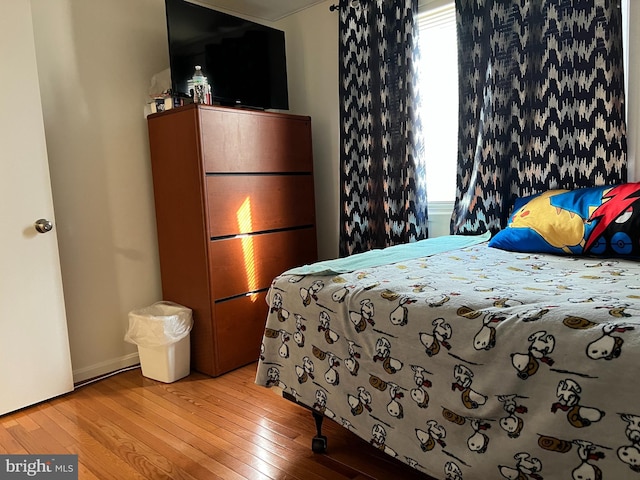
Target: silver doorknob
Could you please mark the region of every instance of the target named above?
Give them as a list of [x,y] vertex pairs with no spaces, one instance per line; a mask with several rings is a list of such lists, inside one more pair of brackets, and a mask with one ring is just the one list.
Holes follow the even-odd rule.
[[51,221],[44,219],[39,219],[35,222],[34,226],[36,230],[40,233],[46,233],[52,230],[53,228],[53,224]]

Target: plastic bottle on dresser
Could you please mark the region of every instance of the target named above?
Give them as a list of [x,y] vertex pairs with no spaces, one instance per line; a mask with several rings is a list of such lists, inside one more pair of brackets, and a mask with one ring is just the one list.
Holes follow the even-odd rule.
[[212,104],[211,97],[211,88],[206,77],[202,71],[201,66],[195,66],[195,71],[193,77],[188,82],[188,89],[193,99],[194,103],[208,104]]

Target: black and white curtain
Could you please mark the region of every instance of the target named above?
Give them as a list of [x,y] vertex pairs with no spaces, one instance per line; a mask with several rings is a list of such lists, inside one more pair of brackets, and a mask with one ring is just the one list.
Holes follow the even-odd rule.
[[426,190],[424,184],[424,161],[422,157],[422,144],[417,121],[416,66],[413,50],[417,48],[416,27],[417,0],[354,0],[341,2],[339,28],[339,64],[341,111],[341,205],[340,257],[360,252],[425,238],[427,234]]
[[574,188],[626,182],[626,153],[621,11],[618,0],[456,0],[458,30],[460,107],[459,142],[456,201],[451,223],[451,233],[468,234],[500,230],[505,225],[515,198],[530,195],[551,188]]

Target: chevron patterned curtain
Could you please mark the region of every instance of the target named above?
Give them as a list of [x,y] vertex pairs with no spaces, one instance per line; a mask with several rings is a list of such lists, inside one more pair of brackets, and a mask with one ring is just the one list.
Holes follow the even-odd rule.
[[621,11],[618,0],[456,0],[460,68],[459,147],[456,202],[451,222],[451,233],[469,234],[487,231],[496,232],[505,226],[515,198],[529,195],[551,188],[574,188],[626,182],[626,152]]
[[416,75],[414,57],[416,24],[413,19],[417,11],[417,0],[351,0],[340,8],[340,63],[339,67],[341,106],[341,210],[340,255],[345,256],[360,252],[421,239],[427,237],[427,218],[426,191],[424,185],[424,163],[416,111],[417,99]]

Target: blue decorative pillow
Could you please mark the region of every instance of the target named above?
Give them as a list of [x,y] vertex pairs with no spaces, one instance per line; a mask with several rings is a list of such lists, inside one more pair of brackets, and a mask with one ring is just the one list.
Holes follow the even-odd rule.
[[627,183],[614,186],[605,186],[570,190],[552,190],[517,200],[506,228],[496,234],[489,243],[491,247],[520,252],[544,252],[560,254],[611,256],[640,256],[640,183]]

